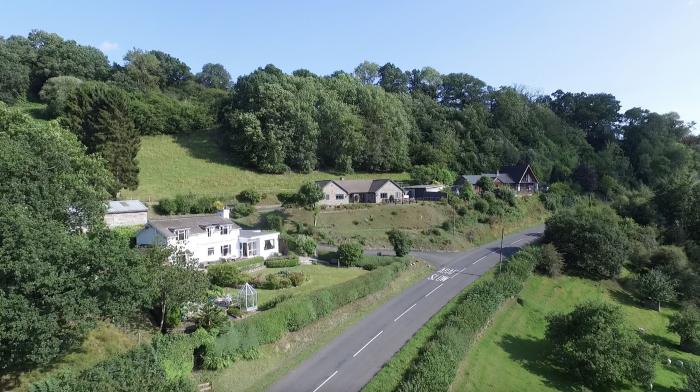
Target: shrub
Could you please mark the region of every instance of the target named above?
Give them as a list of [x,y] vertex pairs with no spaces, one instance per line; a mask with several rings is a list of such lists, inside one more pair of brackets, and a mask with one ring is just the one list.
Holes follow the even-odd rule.
[[237,306],[229,306],[226,311],[227,315],[232,317],[239,318],[241,317],[243,313],[241,309]]
[[628,383],[647,385],[654,379],[656,358],[658,354],[658,348],[643,341],[639,335],[625,325],[624,315],[620,307],[604,303],[583,303],[567,314],[549,315],[546,338],[553,346],[552,355],[558,365],[579,378],[581,382],[594,390],[618,389]]
[[337,252],[337,257],[340,263],[345,266],[352,266],[356,263],[360,261],[363,255],[363,249],[361,245],[354,243],[347,243],[339,245]]
[[387,265],[398,262],[405,262],[405,259],[400,257],[388,256],[363,256],[360,261],[356,262],[354,266],[362,268],[366,270],[371,271],[379,267]]
[[294,267],[300,264],[298,256],[289,256],[285,257],[278,257],[272,258],[265,260],[264,265],[268,268],[277,268]]
[[301,285],[305,282],[306,278],[306,277],[303,272],[302,272],[296,271],[298,272],[290,272],[288,273],[288,277],[294,287],[297,287]]
[[567,264],[597,278],[610,278],[618,275],[626,259],[630,241],[621,226],[621,221],[618,215],[610,208],[606,206],[594,206],[580,205],[575,208],[560,211],[546,221],[545,242],[552,242],[563,255]]
[[394,263],[378,268],[371,272],[334,286],[305,295],[283,300],[267,310],[233,324],[229,330],[217,338],[214,343],[206,346],[204,356],[204,366],[209,369],[217,369],[228,366],[231,362],[239,359],[258,355],[260,345],[271,343],[278,340],[286,333],[293,330],[297,330],[340,307],[384,288],[406,267],[406,263]]
[[482,213],[486,213],[489,209],[489,205],[487,201],[482,198],[477,198],[474,202],[474,209]]
[[538,253],[536,248],[527,248],[510,258],[503,270],[492,277],[485,277],[470,286],[461,294],[455,307],[446,317],[443,323],[423,347],[420,356],[415,359],[397,390],[406,391],[444,391],[449,389],[463,356],[475,341],[478,335],[488,323],[505,299],[519,291],[537,262]]
[[498,187],[493,191],[496,197],[511,206],[516,206],[516,197],[514,192],[511,188],[507,187]]
[[541,272],[546,274],[552,277],[560,276],[564,264],[563,262],[563,258],[556,248],[553,244],[546,244],[542,246],[541,257],[537,266],[537,269]]
[[270,230],[274,230],[279,232],[283,231],[284,225],[284,218],[280,214],[276,213],[269,213],[264,216],[263,221],[264,227]]
[[483,176],[477,181],[476,185],[481,189],[482,194],[485,192],[493,192],[496,187],[495,186],[494,182],[491,178]]
[[248,189],[249,190],[244,190],[239,193],[236,197],[237,200],[242,203],[246,203],[251,205],[255,205],[259,203],[264,198],[264,194],[260,192],[254,190]]
[[700,391],[700,365],[696,362],[688,363],[686,373],[686,381],[685,386],[682,392],[695,392]]
[[207,272],[210,282],[215,285],[223,287],[235,287],[245,283],[251,280],[250,276],[244,273],[240,272],[238,266],[232,263],[224,263],[212,265],[207,268]]
[[700,342],[700,310],[696,307],[692,305],[687,305],[679,312],[672,316],[668,328],[669,331],[677,334],[680,336],[680,347],[682,351],[691,352]]
[[317,245],[313,238],[306,235],[301,234],[299,235],[287,235],[283,236],[284,241],[286,242],[289,250],[290,251],[300,255],[309,256],[314,255],[316,251]]
[[232,206],[230,211],[231,217],[235,218],[239,218],[248,216],[253,213],[255,209],[252,205],[245,203],[237,203]]
[[195,319],[195,324],[198,328],[202,328],[208,331],[215,329],[220,331],[226,327],[227,327],[228,319],[225,312],[222,308],[211,302],[207,302],[202,308]]
[[401,257],[408,255],[411,249],[413,242],[410,236],[405,232],[395,229],[393,229],[387,233],[389,242],[391,243],[394,249],[396,256]]

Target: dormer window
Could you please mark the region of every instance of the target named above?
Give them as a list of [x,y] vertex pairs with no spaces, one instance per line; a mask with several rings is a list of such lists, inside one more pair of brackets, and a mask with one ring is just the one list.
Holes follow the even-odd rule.
[[206,228],[208,237],[212,237],[215,231],[215,227],[214,226],[210,226]]
[[177,241],[184,241],[188,239],[189,235],[189,229],[187,228],[185,229],[179,229],[175,230],[175,234]]
[[228,225],[222,225],[220,229],[221,235],[228,235],[230,230],[230,226]]

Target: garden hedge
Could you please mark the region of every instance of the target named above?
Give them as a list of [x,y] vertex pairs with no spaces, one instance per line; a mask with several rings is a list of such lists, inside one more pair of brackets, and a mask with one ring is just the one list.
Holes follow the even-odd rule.
[[366,274],[331,287],[319,290],[309,294],[288,299],[278,304],[273,308],[233,324],[229,330],[215,339],[212,343],[206,345],[203,360],[204,366],[210,369],[219,369],[230,365],[233,361],[258,357],[259,346],[277,341],[286,333],[295,331],[330,313],[335,310],[356,300],[383,289],[407,267],[408,263],[402,260],[388,265],[382,266]]
[[483,330],[499,308],[507,299],[518,294],[537,263],[540,253],[540,247],[529,247],[511,257],[503,270],[488,278],[483,278],[465,290],[461,296],[457,305],[423,348],[404,375],[403,380],[396,390],[405,391],[424,391],[428,390],[447,391],[454,379],[460,363],[466,353],[475,342],[479,334]]
[[272,258],[265,261],[264,264],[267,268],[277,268],[294,267],[300,265],[299,256],[289,256],[287,257]]

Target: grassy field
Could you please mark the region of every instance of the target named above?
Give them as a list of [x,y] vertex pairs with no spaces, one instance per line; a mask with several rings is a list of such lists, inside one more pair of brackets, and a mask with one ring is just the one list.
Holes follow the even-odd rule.
[[[139,336],[135,333],[127,333],[111,324],[105,323],[100,323],[95,329],[88,334],[85,340],[79,349],[73,352],[68,354],[56,363],[51,369],[37,370],[24,374],[19,378],[20,384],[16,387],[15,391],[26,391],[31,383],[48,377],[57,372],[68,370],[78,371],[88,368],[105,359],[117,354],[125,352],[139,343]],[[140,338],[142,342],[150,340],[150,334],[146,332],[142,332]]]
[[[360,268],[338,268],[321,264],[316,265],[304,265],[288,268],[266,268],[253,275],[265,275],[285,271],[300,271],[304,273],[307,280],[300,286],[277,290],[257,289],[258,297],[258,303],[263,304],[278,296],[287,295],[299,295],[308,293],[323,288],[335,285],[350,280],[368,272]],[[229,290],[237,294],[238,290]]]
[[[371,205],[357,209],[334,209],[324,210],[319,214],[315,230],[316,236],[320,241],[333,244],[339,244],[349,240],[357,241],[367,248],[390,248],[386,232],[393,228],[401,229],[411,233],[414,240],[414,249],[426,249],[455,250],[466,249],[497,238],[503,226],[506,232],[511,232],[526,228],[542,222],[548,215],[540,202],[537,198],[520,199],[521,214],[507,218],[502,223],[488,224],[480,223],[475,220],[454,232],[442,228],[442,223],[451,221],[454,217],[453,209],[445,203],[428,202],[406,205]],[[286,210],[287,218],[292,224],[300,223],[313,228],[314,212],[301,209]],[[254,225],[258,217],[251,217],[246,223]]]
[[[529,280],[520,297],[525,301],[521,305],[512,300],[497,316],[479,343],[463,361],[451,389],[455,391],[568,391],[577,390],[570,376],[552,369],[546,362],[546,356],[549,346],[543,339],[546,324],[545,316],[553,312],[566,312],[572,310],[575,305],[586,300],[600,300],[616,303],[622,306],[631,328],[645,328],[645,339],[661,346],[666,358],[699,361],[700,357],[677,350],[679,337],[666,331],[672,309],[664,309],[661,313],[639,307],[629,295],[617,283],[609,281],[598,282],[572,277],[551,278],[536,276]],[[669,367],[659,362],[654,391],[671,391],[683,384],[683,377],[676,367]],[[630,389],[630,391],[640,391],[643,389]]]
[[[235,165],[233,160],[220,148],[220,131],[210,130],[189,134],[172,136],[168,135],[146,136],[142,138],[141,148],[137,157],[140,169],[138,190],[132,191],[123,191],[120,196],[124,198],[135,198],[145,201],[156,201],[162,198],[188,193],[229,198],[245,189],[255,189],[268,194],[267,203],[276,203],[275,194],[284,191],[295,191],[304,182],[338,177],[338,175],[322,172],[314,172],[307,174],[289,173],[277,175],[258,173]],[[359,174],[344,175],[345,178],[377,178],[408,179],[408,174]]]
[[425,262],[417,262],[403,272],[384,289],[352,303],[335,311],[327,316],[300,330],[286,335],[280,341],[264,346],[260,358],[249,361],[238,361],[228,368],[217,372],[207,371],[197,372],[196,376],[199,381],[211,381],[215,390],[226,391],[264,391],[277,380],[331,341],[345,330],[391,298],[427,276],[432,271]]

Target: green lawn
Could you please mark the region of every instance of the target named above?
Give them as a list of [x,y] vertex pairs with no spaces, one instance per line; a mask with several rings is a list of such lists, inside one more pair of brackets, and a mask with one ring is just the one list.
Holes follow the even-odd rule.
[[[646,332],[645,339],[661,346],[666,358],[700,361],[698,356],[682,352],[677,349],[679,337],[666,331],[669,317],[674,310],[664,309],[661,313],[638,307],[631,298],[619,285],[610,281],[598,282],[572,277],[551,278],[536,276],[530,279],[520,296],[524,301],[522,305],[512,301],[500,312],[486,332],[479,344],[469,353],[462,363],[451,389],[457,391],[570,391],[575,390],[571,377],[554,370],[545,363],[548,344],[543,340],[546,323],[545,316],[553,312],[566,312],[572,310],[575,305],[586,300],[601,300],[621,304],[626,314],[631,328],[644,328]],[[683,377],[675,366],[670,368],[659,362],[654,391],[669,391],[682,385]],[[642,389],[629,389],[636,392]]]
[[[338,244],[351,240],[359,242],[367,248],[390,248],[386,232],[393,228],[402,229],[412,234],[415,249],[428,249],[451,250],[466,249],[497,238],[503,226],[506,232],[514,232],[543,222],[548,215],[538,198],[519,199],[521,211],[517,216],[507,217],[502,223],[488,224],[480,223],[475,220],[455,231],[442,229],[442,224],[455,218],[453,209],[445,203],[431,202],[421,202],[416,204],[398,205],[369,205],[363,208],[321,210],[317,220],[316,236],[320,241],[333,244]],[[301,209],[289,209],[285,211],[288,221],[312,227],[314,220],[314,212]],[[244,224],[255,225],[259,217],[250,217]],[[293,228],[293,224],[288,227]]]
[[[314,172],[307,174],[289,173],[277,175],[258,173],[233,164],[234,161],[220,147],[221,133],[217,130],[209,130],[189,134],[172,136],[168,135],[146,136],[142,138],[141,148],[137,157],[140,169],[138,190],[132,191],[124,190],[120,196],[124,198],[135,198],[145,201],[156,201],[162,198],[188,193],[229,198],[244,189],[256,189],[269,195],[267,202],[272,203],[276,202],[275,194],[284,191],[295,191],[304,182],[338,177],[338,175],[322,172]],[[408,175],[403,173],[395,174],[380,173],[368,174],[357,173],[343,176],[347,178],[378,178],[407,179]]]
[[[304,273],[307,280],[300,286],[277,290],[257,289],[258,297],[258,303],[263,304],[278,296],[285,295],[299,295],[308,293],[323,288],[335,285],[350,280],[368,272],[359,268],[338,268],[321,264],[317,265],[303,265],[295,267],[285,268],[266,268],[253,275],[265,275],[282,271],[300,271]],[[234,289],[226,289],[236,293],[238,292]]]
[[260,358],[253,360],[235,362],[231,367],[218,371],[203,371],[194,373],[199,382],[211,381],[215,391],[264,391],[277,380],[334,339],[345,330],[381,305],[428,275],[432,271],[425,262],[418,262],[413,264],[386,287],[379,291],[341,308],[298,331],[285,335],[280,341],[263,346]]

